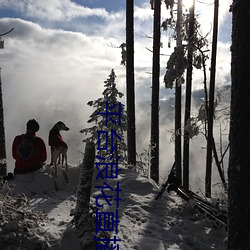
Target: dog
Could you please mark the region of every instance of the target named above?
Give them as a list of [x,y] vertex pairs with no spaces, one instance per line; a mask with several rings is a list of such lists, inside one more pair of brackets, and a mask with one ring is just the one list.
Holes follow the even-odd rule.
[[[57,164],[59,164],[60,162],[60,156],[62,156],[62,165],[64,164],[64,160],[65,162],[66,169],[68,172],[67,155],[67,151],[68,147],[66,143],[62,137],[60,133],[60,131],[67,131],[70,129],[61,121],[60,121],[56,123],[50,131],[49,133],[49,137],[48,139],[51,152],[51,161],[50,165],[54,165],[55,169],[55,174],[57,177]],[[59,163],[58,162],[59,159]]]

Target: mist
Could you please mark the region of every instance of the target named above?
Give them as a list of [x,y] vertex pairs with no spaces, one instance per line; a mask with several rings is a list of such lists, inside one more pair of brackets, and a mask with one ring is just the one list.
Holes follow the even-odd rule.
[[[16,18],[0,18],[1,31],[5,31],[14,27],[14,31],[4,37],[5,47],[0,53],[0,61],[3,96],[7,159],[8,172],[14,169],[14,161],[11,155],[12,141],[17,134],[25,133],[27,120],[36,119],[41,125],[37,135],[44,139],[48,153],[47,164],[50,160],[48,144],[48,135],[49,131],[57,121],[63,121],[71,129],[66,132],[62,130],[62,135],[69,147],[69,164],[76,165],[82,160],[84,150],[83,135],[79,131],[88,126],[87,121],[94,110],[87,105],[88,101],[95,100],[101,96],[104,89],[103,83],[108,77],[113,68],[117,77],[116,83],[118,90],[125,94],[121,102],[126,103],[126,72],[125,67],[121,65],[121,51],[118,46],[125,41],[125,14],[124,9],[111,14],[103,10],[98,12],[102,22],[94,20],[88,21],[80,16],[75,17],[71,14],[54,16],[61,18],[59,22],[52,18],[37,15],[41,12],[33,13],[22,12],[27,20]],[[136,120],[137,153],[140,154],[144,149],[148,150],[150,139],[152,51],[152,39],[148,38],[152,33],[152,13],[149,3],[135,7],[135,66]],[[168,57],[162,55],[161,59],[160,98],[161,102],[160,117],[160,182],[164,181],[174,161],[174,142],[172,141],[174,112],[173,104],[174,90],[166,89],[163,82]],[[223,40],[218,45],[218,54],[217,87],[222,87],[230,82],[230,59],[229,42]],[[205,139],[197,138],[192,143],[190,164],[200,177],[204,174],[205,152],[203,148],[206,144]],[[203,76],[201,71],[195,71],[193,75],[194,82],[193,91],[203,90]],[[173,48],[167,48],[167,36],[162,36],[163,47],[160,51],[165,55],[169,55]],[[223,18],[226,12],[222,12],[220,20],[222,27],[226,26]],[[196,98],[194,110],[199,104]],[[191,176],[192,182],[199,177]],[[66,8],[68,12],[72,8]]]

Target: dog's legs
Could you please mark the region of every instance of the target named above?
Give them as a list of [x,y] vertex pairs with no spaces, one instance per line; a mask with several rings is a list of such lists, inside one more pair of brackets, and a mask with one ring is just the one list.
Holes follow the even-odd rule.
[[62,165],[63,165],[65,160],[65,155],[63,151],[60,156],[61,156],[62,161]]
[[64,156],[65,159],[66,171],[70,170],[68,169],[67,158],[67,153],[65,153]]
[[61,155],[62,159],[62,164],[63,166],[65,160],[66,170],[67,171],[68,171],[67,156],[67,149],[62,147],[58,147],[60,148],[54,148],[53,151],[53,162],[55,169],[55,176],[57,176],[58,168],[58,159]]
[[67,149],[64,149],[63,153],[62,151],[62,159],[66,160],[65,161],[66,170],[63,169],[62,173],[65,181],[67,183],[69,183],[69,178],[67,173],[68,169],[67,160]]
[[54,156],[54,149],[51,145],[50,149],[51,157],[51,161],[50,165],[53,165],[54,163],[53,154]]
[[65,165],[67,172],[68,170],[67,157],[67,152],[63,151],[61,155],[62,159],[62,167],[65,161]]
[[55,170],[55,176],[57,176],[57,171],[58,173],[57,169],[58,171],[57,166],[57,161],[60,154],[60,152],[58,152],[58,151],[54,149],[53,154],[53,162]]
[[59,154],[57,162],[57,164],[61,164],[61,154]]

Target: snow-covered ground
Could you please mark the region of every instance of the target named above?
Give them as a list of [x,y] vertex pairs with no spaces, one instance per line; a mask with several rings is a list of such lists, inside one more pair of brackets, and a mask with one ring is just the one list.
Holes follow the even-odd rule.
[[[123,250],[127,249],[150,250],[187,250],[226,249],[226,245],[223,242],[226,236],[226,232],[224,228],[216,229],[207,221],[190,208],[187,203],[174,193],[169,194],[165,192],[160,200],[155,200],[159,188],[147,178],[142,177],[137,173],[123,168],[119,173],[118,179],[104,179],[110,186],[115,188],[118,180],[121,189],[119,207],[119,218],[120,222],[118,226],[119,249]],[[74,228],[71,222],[72,218],[70,214],[75,207],[76,203],[76,192],[80,171],[80,167],[71,167],[69,173],[69,184],[65,183],[61,171],[58,176],[57,181],[59,190],[55,191],[50,169],[43,172],[16,176],[15,180],[9,181],[8,186],[14,186],[14,189],[8,193],[14,195],[23,193],[29,198],[27,211],[34,211],[41,212],[37,215],[28,214],[18,219],[14,214],[18,214],[17,210],[10,211],[4,204],[0,204],[1,209],[11,213],[12,214],[2,218],[0,233],[0,250],[21,249],[33,250],[38,249],[73,250],[89,249],[82,248],[79,238],[76,236]],[[92,201],[100,194],[100,190],[94,187],[104,182],[99,178],[97,181],[93,180]],[[108,205],[103,209],[109,209]],[[5,186],[3,189],[9,189]]]

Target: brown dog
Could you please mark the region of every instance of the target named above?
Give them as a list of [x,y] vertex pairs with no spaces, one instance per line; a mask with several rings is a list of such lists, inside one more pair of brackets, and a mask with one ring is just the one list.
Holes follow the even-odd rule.
[[68,170],[67,159],[67,151],[68,147],[66,143],[62,137],[60,133],[60,131],[67,131],[70,129],[62,122],[60,121],[56,123],[50,131],[49,134],[49,145],[51,149],[51,161],[50,165],[54,165],[55,167],[55,175],[57,175],[57,170],[58,158],[59,160],[61,155],[62,157],[62,163],[63,165],[65,159],[66,170]]

